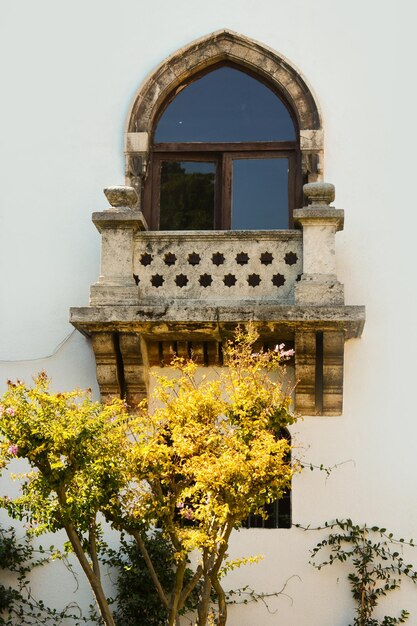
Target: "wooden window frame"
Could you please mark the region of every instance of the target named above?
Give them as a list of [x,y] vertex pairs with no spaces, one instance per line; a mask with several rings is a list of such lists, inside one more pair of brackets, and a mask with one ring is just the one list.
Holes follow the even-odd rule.
[[293,228],[293,210],[301,206],[302,196],[301,155],[298,143],[294,140],[284,142],[220,142],[200,143],[196,142],[182,143],[158,143],[153,146],[150,158],[148,174],[144,189],[143,204],[144,214],[151,230],[159,230],[160,200],[160,182],[161,162],[169,160],[181,161],[216,162],[215,187],[214,230],[231,230],[232,161],[238,159],[287,158],[289,166],[288,185],[288,218],[289,228]]

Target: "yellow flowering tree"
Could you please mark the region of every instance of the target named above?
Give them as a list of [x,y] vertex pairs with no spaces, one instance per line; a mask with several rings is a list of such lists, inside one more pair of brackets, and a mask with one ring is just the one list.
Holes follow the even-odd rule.
[[[160,586],[152,564],[148,564],[158,592],[167,609],[169,626],[173,625],[188,596],[198,581],[202,581],[198,610],[198,626],[206,626],[212,590],[217,594],[219,608],[218,625],[223,626],[227,618],[226,597],[220,582],[223,570],[234,565],[227,562],[227,552],[230,535],[252,513],[262,513],[265,504],[279,498],[290,485],[292,475],[296,468],[290,462],[290,447],[286,438],[280,435],[283,429],[295,421],[288,390],[283,389],[280,378],[274,381],[271,375],[291,353],[280,346],[274,351],[254,353],[253,346],[258,336],[252,328],[247,331],[238,331],[235,338],[225,350],[225,365],[214,378],[199,377],[195,363],[176,358],[171,362],[177,376],[159,377],[154,397],[157,407],[152,413],[145,406],[140,410],[136,420],[130,424],[132,443],[128,451],[129,487],[119,498],[119,511],[113,506],[108,516],[115,526],[132,534],[146,560],[140,529],[156,523],[170,540],[175,551],[176,567],[172,592],[168,595]],[[184,575],[189,554],[195,550],[199,552],[199,562],[193,579],[184,586]]]
[[[51,400],[51,408],[47,418],[43,408],[39,432],[30,417],[33,404],[39,405],[39,381],[33,391],[21,385],[11,386],[3,399],[3,449],[6,459],[14,455],[25,456],[36,470],[26,478],[21,497],[8,505],[12,514],[29,517],[39,530],[64,528],[93,589],[105,624],[113,626],[114,622],[101,588],[97,550],[97,511],[101,512],[114,527],[131,535],[143,556],[162,603],[166,608],[168,626],[174,626],[190,594],[199,585],[197,625],[206,626],[213,590],[218,598],[218,626],[226,624],[227,615],[226,598],[220,581],[223,572],[246,561],[227,562],[229,536],[252,513],[262,513],[265,504],[278,498],[290,487],[292,474],[297,468],[291,464],[289,442],[279,433],[295,421],[289,394],[271,374],[290,353],[279,346],[275,351],[254,353],[253,346],[257,338],[255,330],[239,331],[225,351],[226,368],[221,368],[214,379],[201,377],[194,362],[175,358],[171,364],[176,373],[171,377],[159,377],[154,396],[155,409],[151,411],[144,402],[131,416],[120,401],[104,407],[85,397],[80,404],[79,393],[54,395],[42,390]],[[175,557],[172,587],[168,590],[162,587],[144,542],[144,533],[156,525],[172,545]],[[198,552],[198,563],[193,578],[185,578],[189,554],[194,551]]]
[[26,459],[30,467],[29,471],[17,477],[21,480],[20,496],[12,500],[5,496],[0,501],[12,517],[28,522],[36,534],[65,529],[72,550],[76,555],[93,591],[104,623],[108,626],[116,626],[101,583],[98,549],[100,530],[97,516],[101,508],[107,505],[107,494],[122,489],[125,434],[128,417],[125,405],[119,400],[105,406],[93,401],[89,392],[76,391],[54,394],[49,391],[49,380],[42,372],[35,380],[32,389],[20,381],[8,383],[8,388],[0,403],[1,465],[6,466],[11,459],[17,457]]

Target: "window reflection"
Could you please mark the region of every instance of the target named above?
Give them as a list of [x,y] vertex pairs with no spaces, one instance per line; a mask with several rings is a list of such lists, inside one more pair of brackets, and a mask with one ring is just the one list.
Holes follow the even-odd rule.
[[232,230],[259,229],[285,229],[289,226],[288,203],[288,158],[277,158],[263,159],[233,159],[232,182],[232,205],[231,226]]
[[210,230],[214,228],[214,194],[215,162],[193,162],[169,160],[161,162],[160,213],[160,230]]
[[155,142],[240,142],[263,141],[295,141],[294,124],[286,107],[276,94],[262,83],[249,75],[231,67],[225,66],[212,71],[195,81],[179,92],[161,116],[155,134]]

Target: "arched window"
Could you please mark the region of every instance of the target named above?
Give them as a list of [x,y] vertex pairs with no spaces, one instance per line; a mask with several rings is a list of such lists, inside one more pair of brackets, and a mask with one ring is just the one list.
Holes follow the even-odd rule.
[[302,182],[298,127],[296,117],[283,97],[253,75],[230,64],[215,67],[181,84],[164,103],[156,116],[150,152],[150,168],[145,191],[144,213],[152,230],[197,230],[230,229],[234,230],[283,229],[292,227],[292,212],[299,200]]

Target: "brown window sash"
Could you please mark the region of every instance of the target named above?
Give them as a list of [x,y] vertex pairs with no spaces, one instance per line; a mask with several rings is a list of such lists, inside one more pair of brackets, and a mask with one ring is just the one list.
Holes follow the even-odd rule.
[[232,176],[232,161],[236,159],[277,158],[287,158],[289,163],[288,192],[289,229],[293,227],[293,210],[301,205],[302,195],[301,166],[300,152],[295,142],[219,143],[173,143],[155,144],[152,151],[147,179],[145,184],[143,200],[143,208],[145,216],[152,230],[159,230],[161,162],[169,160],[182,161],[211,162],[216,163],[214,217],[215,229],[224,230],[229,230],[231,226]]

